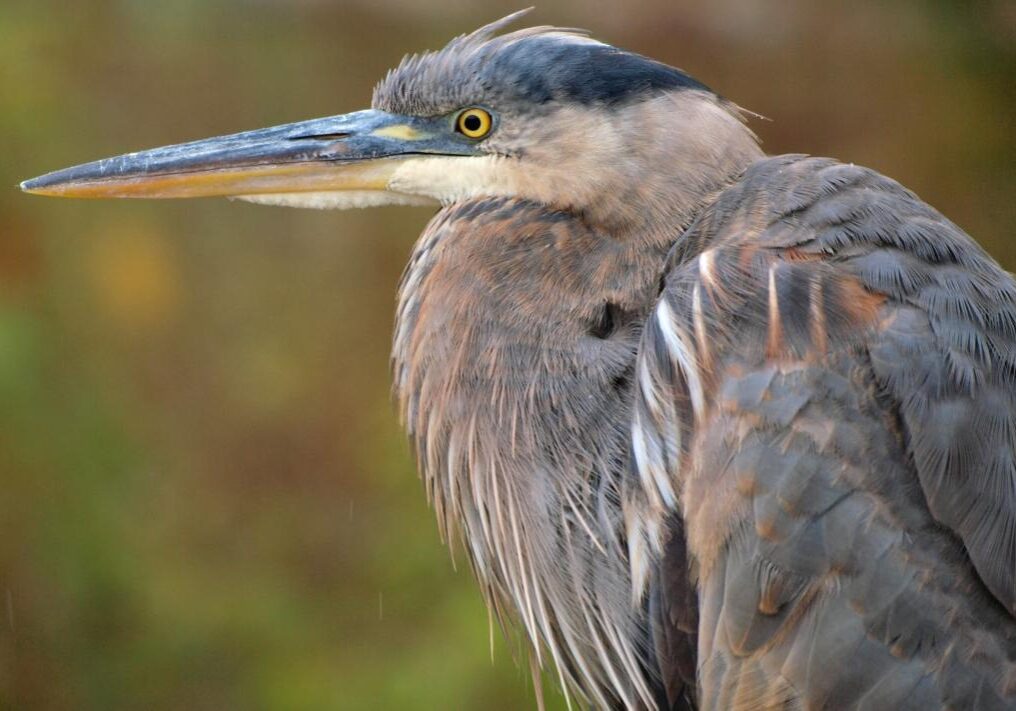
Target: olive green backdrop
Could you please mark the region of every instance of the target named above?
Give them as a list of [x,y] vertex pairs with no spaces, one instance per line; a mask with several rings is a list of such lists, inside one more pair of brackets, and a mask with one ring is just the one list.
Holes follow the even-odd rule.
[[[457,573],[439,539],[389,399],[387,363],[395,284],[428,210],[404,208],[327,213],[208,200],[189,202],[75,202],[20,195],[20,179],[105,155],[366,107],[373,83],[406,52],[438,47],[452,37],[518,7],[506,2],[379,0],[179,0],[4,0],[0,5],[0,708],[22,709],[510,709],[533,706],[531,682],[497,632],[492,664],[486,614],[461,555]],[[769,151],[826,154],[874,167],[904,182],[970,232],[1009,268],[1016,266],[1016,4],[1011,0],[854,2],[691,0],[615,4],[543,1],[531,21],[590,28],[598,37],[685,68],[732,99],[772,120],[753,122]],[[548,684],[550,707],[564,704]]]

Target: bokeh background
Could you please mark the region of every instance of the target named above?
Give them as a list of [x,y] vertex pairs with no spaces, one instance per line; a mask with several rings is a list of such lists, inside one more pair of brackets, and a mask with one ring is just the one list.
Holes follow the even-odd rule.
[[[227,202],[73,202],[21,195],[17,181],[66,165],[130,150],[362,108],[375,81],[407,51],[424,50],[517,8],[513,3],[454,0],[174,0],[3,0],[0,17],[0,707],[15,709],[513,709],[533,706],[531,683],[498,633],[491,662],[486,614],[462,560],[457,573],[440,543],[390,400],[387,364],[396,280],[429,211],[412,208],[326,213]],[[972,234],[1009,268],[1016,267],[1016,3],[1012,0],[893,0],[845,3],[808,0],[672,0],[615,3],[546,0],[531,21],[588,28],[601,38],[675,64],[770,120],[753,122],[769,151],[825,154],[871,166],[902,180]],[[550,707],[562,707],[561,697],[548,688]]]

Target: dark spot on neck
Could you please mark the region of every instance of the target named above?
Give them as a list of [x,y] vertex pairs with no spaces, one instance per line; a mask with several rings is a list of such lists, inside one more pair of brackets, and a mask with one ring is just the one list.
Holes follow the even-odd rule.
[[605,301],[598,312],[590,320],[587,327],[587,333],[590,337],[600,340],[614,340],[627,343],[631,346],[633,353],[637,350],[640,327],[646,316],[646,310],[638,307],[628,308],[615,302]]
[[618,375],[613,378],[611,384],[612,389],[618,394],[623,397],[630,391],[634,373],[634,362],[632,362]]
[[616,332],[619,325],[621,315],[621,309],[615,304],[607,301],[601,311],[598,318],[590,327],[589,332],[591,336],[600,339],[606,339]]

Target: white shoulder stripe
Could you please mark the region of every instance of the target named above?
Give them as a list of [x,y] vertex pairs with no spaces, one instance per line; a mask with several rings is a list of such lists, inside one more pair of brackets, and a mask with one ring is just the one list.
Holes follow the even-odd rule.
[[662,297],[659,302],[656,312],[657,321],[667,347],[684,376],[688,386],[694,416],[697,420],[704,415],[705,411],[704,393],[698,365],[692,351],[688,345],[688,340],[683,329],[676,325],[674,316],[668,304],[666,297]]

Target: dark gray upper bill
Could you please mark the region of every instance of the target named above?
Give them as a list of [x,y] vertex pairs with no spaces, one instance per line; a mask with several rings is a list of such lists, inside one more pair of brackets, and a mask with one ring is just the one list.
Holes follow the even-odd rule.
[[[469,154],[470,144],[447,135],[443,123],[437,119],[402,116],[375,110],[365,110],[348,114],[293,123],[120,155],[48,173],[21,183],[21,189],[30,191],[77,183],[124,180],[140,176],[152,176],[264,165],[318,161],[360,161],[408,153],[436,153]],[[412,142],[375,134],[379,129],[395,125],[411,127],[425,137]]]

